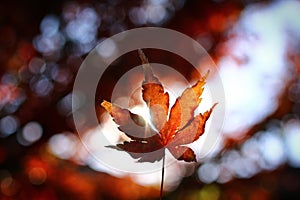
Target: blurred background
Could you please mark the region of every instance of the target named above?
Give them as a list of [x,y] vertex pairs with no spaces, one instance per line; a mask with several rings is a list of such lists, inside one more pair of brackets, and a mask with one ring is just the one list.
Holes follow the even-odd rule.
[[[0,5],[0,199],[158,199],[159,193],[160,173],[139,175],[118,172],[101,165],[90,156],[77,135],[72,118],[72,87],[78,69],[86,56],[98,43],[114,34],[137,27],[152,26],[164,27],[179,31],[197,40],[207,51],[217,65],[222,79],[226,97],[226,113],[220,140],[213,152],[197,165],[184,165],[179,163],[166,171],[165,199],[207,200],[228,199],[238,200],[247,199],[300,199],[300,42],[300,1],[292,0],[273,1],[243,0],[207,0],[203,1],[189,0],[154,0],[132,1],[118,0],[88,1],[84,0],[72,1],[3,0]],[[101,79],[99,85],[103,88],[96,98],[109,99],[114,83],[127,71],[132,67],[140,64],[136,52],[124,56],[109,68],[107,73],[112,75]],[[183,65],[185,61],[173,55],[167,59],[151,50],[145,50],[150,62],[167,63],[188,77],[190,73],[189,68]],[[87,130],[85,139],[97,147],[97,134],[92,130]],[[112,54],[115,48],[113,43],[107,46],[107,55]],[[78,95],[76,106],[84,101]],[[106,127],[116,126],[111,122],[107,122]],[[96,108],[102,115],[103,110]]]

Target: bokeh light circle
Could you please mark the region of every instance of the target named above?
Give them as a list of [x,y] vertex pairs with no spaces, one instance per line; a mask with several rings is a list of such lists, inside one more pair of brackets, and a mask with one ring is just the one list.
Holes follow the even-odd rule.
[[[212,103],[217,101],[218,105],[212,114],[210,120],[213,125],[206,129],[206,136],[202,138],[201,148],[196,151],[198,160],[206,156],[213,148],[219,138],[223,123],[224,115],[225,97],[222,83],[214,63],[205,50],[200,44],[188,36],[176,31],[164,28],[150,27],[127,30],[115,35],[101,42],[96,48],[91,51],[82,64],[78,72],[74,83],[72,101],[79,95],[84,96],[85,100],[80,107],[73,103],[72,107],[74,123],[80,138],[85,146],[96,160],[107,166],[116,170],[134,173],[146,173],[155,171],[161,169],[161,162],[147,163],[139,163],[133,159],[125,152],[107,148],[104,146],[112,145],[105,135],[105,130],[99,123],[95,110],[95,96],[98,83],[104,72],[113,61],[126,53],[139,49],[150,48],[168,51],[180,56],[186,60],[203,76],[209,68],[211,74],[213,74],[213,79],[208,81],[205,88],[209,91]],[[92,129],[97,130],[100,138],[97,142],[99,146],[105,148],[105,153],[94,151],[84,139],[85,133]],[[110,55],[105,54],[103,51],[109,42],[114,47],[109,49]],[[206,58],[205,65],[201,66],[198,64]]]

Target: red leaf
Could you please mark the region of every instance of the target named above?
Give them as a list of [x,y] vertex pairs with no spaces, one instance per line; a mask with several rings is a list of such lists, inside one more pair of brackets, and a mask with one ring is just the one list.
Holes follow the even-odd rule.
[[121,108],[116,105],[106,101],[101,102],[101,106],[105,108],[110,114],[113,118],[115,122],[115,123],[119,125],[119,130],[125,133],[130,139],[135,140],[141,140],[156,134],[156,132],[150,128],[150,127],[145,121],[142,116],[132,113],[129,110]]
[[200,136],[204,133],[205,125],[205,124],[213,110],[213,108],[218,104],[214,104],[212,108],[208,111],[206,111],[203,115],[201,114],[197,115],[197,116],[192,118],[192,120],[188,123],[186,127],[185,127],[181,130],[177,132],[171,143],[173,144],[171,145],[182,145],[189,144],[199,139]]
[[139,55],[142,61],[143,67],[145,74],[145,79],[143,82],[142,86],[143,98],[149,108],[152,121],[153,125],[157,128],[156,129],[160,131],[164,126],[167,119],[168,112],[169,106],[169,93],[165,92],[163,87],[158,78],[154,76],[150,66],[146,57],[140,49],[139,51]]
[[168,149],[173,156],[177,159],[179,160],[183,160],[187,162],[197,161],[196,160],[196,156],[191,148],[184,146],[170,146],[172,147],[168,147]]
[[176,99],[175,103],[171,109],[170,114],[170,118],[167,124],[164,128],[166,129],[162,131],[165,134],[161,136],[164,138],[162,139],[167,141],[174,137],[177,131],[178,131],[184,127],[194,116],[194,112],[195,110],[198,106],[201,101],[200,97],[203,91],[203,87],[205,83],[208,72],[205,76],[194,85],[190,88],[188,88],[184,91],[180,97]]
[[132,113],[128,110],[119,107],[104,100],[101,105],[108,111],[118,125],[120,130],[124,132],[132,141],[126,141],[122,144],[117,144],[117,146],[108,146],[112,148],[126,151],[133,158],[138,160],[138,162],[153,162],[161,160],[165,153],[166,147],[176,159],[188,162],[196,161],[196,156],[192,149],[184,145],[189,144],[197,140],[205,132],[205,123],[209,118],[216,104],[209,110],[202,114],[194,116],[194,112],[201,101],[200,97],[203,91],[203,87],[205,84],[208,73],[198,81],[191,87],[186,89],[176,101],[171,109],[169,118],[168,120],[169,102],[169,96],[158,79],[153,73],[146,57],[140,49],[139,54],[142,61],[145,77],[142,85],[143,91],[143,99],[146,103],[149,109],[151,116],[151,120],[158,132],[150,128],[141,116]]

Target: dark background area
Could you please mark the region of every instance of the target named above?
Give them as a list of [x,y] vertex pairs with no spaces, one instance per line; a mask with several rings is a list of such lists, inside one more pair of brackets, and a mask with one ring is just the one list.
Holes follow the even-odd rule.
[[[151,1],[125,1],[121,0],[105,1],[31,1],[4,0],[0,4],[0,199],[159,199],[159,183],[148,186],[136,183],[130,175],[116,176],[108,172],[98,171],[94,169],[80,157],[82,149],[72,119],[70,96],[77,71],[88,52],[103,39],[121,31],[144,26],[160,26],[179,31],[199,41],[218,65],[222,57],[232,54],[229,41],[236,37],[247,37],[242,34],[238,36],[232,31],[242,16],[244,11],[253,5],[260,7],[276,5],[273,1],[219,0],[193,1],[156,1],[170,3],[164,4],[167,14],[161,19],[135,20],[140,17],[131,10],[146,5]],[[201,163],[192,175],[183,178],[177,184],[178,186],[165,192],[165,199],[231,199],[235,200],[246,199],[300,199],[300,164],[291,164],[288,153],[282,161],[273,166],[266,161],[265,168],[245,164],[241,167],[258,169],[250,176],[242,177],[229,170],[222,163],[232,151],[242,154],[242,146],[253,138],[259,138],[265,133],[276,128],[281,130],[289,120],[299,124],[299,64],[300,40],[298,36],[293,46],[286,51],[286,57],[291,67],[286,69],[292,72],[283,82],[281,87],[272,90],[280,90],[275,100],[271,98],[270,103],[278,101],[276,108],[264,117],[242,130],[242,137],[233,135],[224,138],[224,144],[217,154]],[[98,85],[106,90],[97,95],[98,100],[108,98],[114,84],[123,73],[140,62],[135,51],[131,52],[112,65]],[[152,62],[165,63],[173,67],[188,77],[190,72],[184,61],[176,56],[145,49],[146,54]],[[218,178],[201,179],[199,170],[204,163],[218,163]],[[67,147],[72,144],[79,148],[70,153],[68,149],[61,149],[63,145]],[[82,26],[83,33],[76,32],[85,21],[88,27]],[[300,135],[300,128],[295,129],[295,135]],[[220,179],[230,173],[230,179]],[[90,34],[90,39],[81,36],[86,34]],[[300,158],[299,147],[295,154]],[[104,111],[97,107],[99,115]],[[86,20],[80,21],[84,16],[88,16]],[[237,64],[245,61],[237,59]],[[70,26],[72,20],[77,22]],[[287,142],[282,135],[283,143]],[[50,19],[47,24],[44,19]],[[278,149],[275,144],[275,154]],[[283,152],[290,152],[285,148]],[[96,20],[101,18],[101,22]]]

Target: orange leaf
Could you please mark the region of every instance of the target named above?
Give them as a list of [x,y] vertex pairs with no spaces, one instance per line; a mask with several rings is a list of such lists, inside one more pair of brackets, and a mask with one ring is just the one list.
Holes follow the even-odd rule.
[[187,162],[197,161],[196,160],[196,156],[191,148],[184,146],[172,146],[168,148],[170,152],[175,158],[179,160],[183,160]]
[[159,141],[155,142],[153,142],[160,139],[156,138],[159,135],[155,135],[154,137],[153,135],[153,140],[150,140],[150,142],[137,141],[125,142],[122,144],[118,144],[117,147],[129,153],[133,158],[138,159],[139,162],[153,162],[158,161],[162,159],[165,153],[165,152],[164,148],[159,144],[161,144]]
[[197,81],[197,83],[191,87],[186,89],[185,90],[180,97],[176,99],[175,103],[171,109],[170,113],[170,117],[168,122],[163,131],[165,134],[161,137],[163,137],[163,140],[169,140],[173,137],[175,133],[181,129],[188,123],[191,118],[193,118],[195,109],[196,109],[201,101],[200,97],[203,91],[203,87],[206,81],[207,73],[201,80]]
[[158,78],[154,76],[147,58],[141,50],[139,50],[139,54],[140,58],[142,61],[143,67],[145,74],[145,79],[143,82],[142,86],[143,98],[149,108],[150,112],[150,114],[153,124],[159,132],[162,129],[167,119],[168,112],[169,106],[169,93],[165,92],[163,87]]
[[118,125],[120,130],[130,137],[131,141],[126,141],[122,144],[117,144],[117,146],[109,146],[110,148],[125,151],[133,158],[138,160],[138,162],[153,162],[161,160],[167,148],[176,159],[188,162],[192,162],[196,161],[196,155],[192,149],[184,145],[189,144],[197,140],[205,132],[205,123],[209,118],[216,104],[209,110],[202,114],[194,116],[194,112],[201,101],[200,97],[203,91],[203,87],[205,84],[208,73],[195,84],[191,87],[186,89],[176,101],[171,109],[169,118],[168,120],[169,104],[169,96],[158,79],[153,73],[146,57],[140,49],[139,54],[142,61],[145,75],[145,79],[142,85],[143,91],[143,99],[146,103],[149,109],[151,116],[151,120],[157,131],[152,129],[144,120],[141,116],[132,113],[128,110],[117,106],[106,101],[102,102],[101,106],[105,108],[110,114]]
[[182,145],[189,144],[199,139],[200,136],[204,133],[205,125],[206,122],[210,116],[214,108],[217,104],[214,104],[212,108],[208,111],[206,111],[203,115],[201,114],[197,115],[197,116],[192,118],[192,119],[188,124],[188,125],[181,130],[177,132],[171,143],[173,144],[171,145]]
[[106,101],[101,102],[101,106],[105,108],[110,114],[115,122],[115,123],[119,125],[118,129],[126,134],[130,139],[135,140],[140,140],[156,134],[155,130],[150,129],[149,125],[146,123],[142,116],[132,113],[129,110],[118,107],[118,106]]

